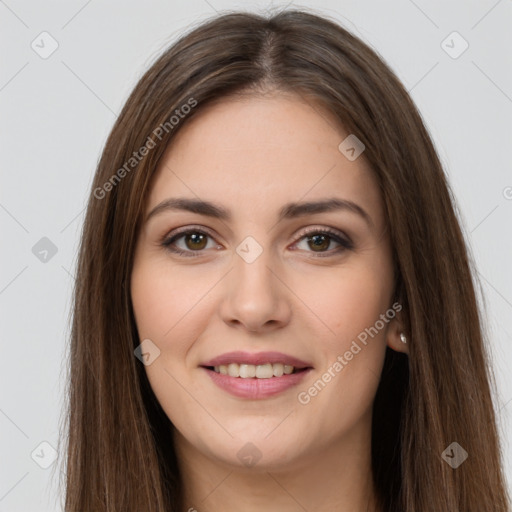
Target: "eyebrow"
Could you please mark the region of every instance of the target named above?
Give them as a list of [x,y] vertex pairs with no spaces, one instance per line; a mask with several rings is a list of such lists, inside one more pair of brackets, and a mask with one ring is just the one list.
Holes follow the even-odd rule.
[[[308,215],[334,211],[348,211],[356,214],[363,218],[368,225],[372,227],[373,223],[371,218],[367,212],[359,205],[351,201],[334,197],[323,200],[304,202],[287,203],[280,210],[278,214],[278,221],[295,218]],[[152,209],[146,218],[146,222],[151,218],[166,211],[182,210],[214,218],[225,221],[230,221],[232,217],[231,213],[221,205],[207,201],[189,198],[168,198],[160,203]]]

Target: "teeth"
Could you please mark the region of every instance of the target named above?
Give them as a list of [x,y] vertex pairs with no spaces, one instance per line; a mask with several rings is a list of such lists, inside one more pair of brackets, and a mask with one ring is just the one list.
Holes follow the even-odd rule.
[[227,365],[214,366],[214,372],[233,377],[248,378],[255,378],[266,379],[274,377],[280,377],[284,374],[288,375],[293,373],[295,369],[293,365],[285,365],[278,363],[273,364],[269,363],[260,365],[243,364],[231,363]]
[[232,363],[227,366],[227,372],[229,376],[234,377],[239,377],[239,365],[235,363]]
[[[284,365],[279,363],[272,365],[273,367],[273,376],[277,377],[281,377],[284,373]],[[291,367],[292,369],[293,372],[293,367]]]
[[273,373],[273,365],[271,364],[266,364],[264,365],[259,365],[255,367],[256,375],[257,378],[264,379],[270,378],[274,376]]
[[260,377],[259,373],[258,375],[257,367],[253,365],[243,364],[242,363],[239,367],[239,376],[242,378],[253,378],[257,376]]

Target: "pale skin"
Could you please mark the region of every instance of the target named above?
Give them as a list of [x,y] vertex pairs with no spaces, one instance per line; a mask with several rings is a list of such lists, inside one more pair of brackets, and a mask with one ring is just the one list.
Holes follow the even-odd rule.
[[[232,213],[229,221],[183,210],[163,209],[145,222],[138,237],[131,283],[132,299],[140,340],[151,339],[161,354],[145,369],[154,393],[175,427],[175,445],[185,490],[184,511],[195,508],[198,512],[313,511],[363,512],[376,510],[371,482],[371,411],[387,347],[406,353],[409,347],[400,341],[400,315],[388,321],[339,372],[306,404],[298,402],[298,393],[308,391],[363,332],[393,306],[392,254],[380,191],[363,155],[351,162],[337,148],[347,135],[323,109],[297,96],[275,92],[264,96],[231,97],[205,109],[179,132],[161,162],[148,197],[146,215],[168,198],[187,198],[213,202]],[[311,363],[313,368],[299,385],[266,399],[254,400],[232,396],[215,385],[200,364],[234,349],[252,352],[279,351]],[[318,201],[330,198],[352,201],[367,213],[369,219],[347,208],[278,220],[278,211],[287,203]],[[235,250],[250,235],[263,250],[250,264]],[[175,254],[161,244],[181,228],[192,228],[197,238],[184,235],[175,240],[173,246],[193,256]],[[262,458],[249,468],[237,454],[248,442],[256,446]],[[327,227],[354,245],[346,249],[330,235],[310,242]],[[198,242],[198,230],[208,234]]]

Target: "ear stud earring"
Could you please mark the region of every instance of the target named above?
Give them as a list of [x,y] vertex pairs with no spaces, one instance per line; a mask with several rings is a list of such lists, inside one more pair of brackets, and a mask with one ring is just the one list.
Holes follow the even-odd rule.
[[404,333],[400,333],[400,338],[401,342],[405,344],[407,343],[407,339]]

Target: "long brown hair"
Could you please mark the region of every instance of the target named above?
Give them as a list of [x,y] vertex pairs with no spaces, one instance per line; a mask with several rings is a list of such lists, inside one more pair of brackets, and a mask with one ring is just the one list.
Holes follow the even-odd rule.
[[[408,356],[387,349],[381,380],[374,403],[372,434],[372,471],[380,506],[385,512],[509,512],[509,502],[504,480],[492,391],[494,382],[475,294],[475,271],[458,221],[455,204],[438,157],[418,111],[398,78],[373,50],[332,20],[305,11],[284,11],[269,17],[245,13],[223,14],[200,25],[167,49],[141,78],[126,103],[109,136],[96,171],[81,238],[73,309],[66,419],[65,511],[70,512],[137,512],[180,511],[182,496],[180,476],[172,441],[172,425],[153,394],[142,365],[133,353],[139,342],[130,299],[130,280],[134,249],[151,179],[165,150],[176,133],[211,101],[239,93],[255,94],[269,90],[292,92],[332,112],[346,131],[356,135],[365,145],[365,154],[382,192],[394,254],[397,299],[403,307],[402,315],[410,347]],[[469,454],[467,460],[454,470],[441,454],[455,441]]]

